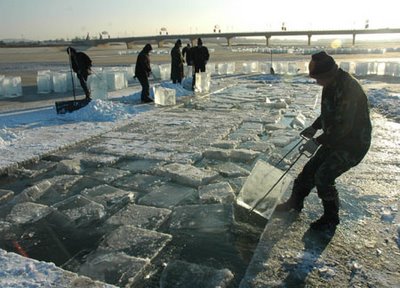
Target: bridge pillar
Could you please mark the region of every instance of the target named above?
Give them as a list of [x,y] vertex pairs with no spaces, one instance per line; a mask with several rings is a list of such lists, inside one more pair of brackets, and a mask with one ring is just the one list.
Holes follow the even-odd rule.
[[266,46],[269,47],[269,41],[271,37],[271,35],[267,35],[265,36],[266,38]]
[[230,46],[231,46],[231,39],[234,37],[226,37],[227,41],[227,45]]
[[308,46],[311,46],[311,39],[312,35],[310,34],[307,35],[308,39]]
[[352,41],[352,45],[355,46],[355,41],[356,35],[357,34],[353,33],[353,36],[352,39],[353,37]]
[[162,48],[163,46],[164,41],[162,40],[157,40],[157,42],[158,48]]

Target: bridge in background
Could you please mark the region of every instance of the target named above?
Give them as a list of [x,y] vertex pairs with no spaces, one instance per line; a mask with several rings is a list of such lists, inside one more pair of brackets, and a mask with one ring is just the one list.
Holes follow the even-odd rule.
[[198,37],[203,39],[212,38],[225,38],[229,47],[233,38],[240,37],[265,37],[266,41],[266,46],[270,46],[270,39],[273,37],[300,36],[306,36],[308,40],[308,44],[310,47],[312,36],[342,35],[352,35],[352,44],[355,45],[356,39],[356,35],[360,35],[373,34],[377,35],[384,34],[400,34],[400,28],[384,28],[382,29],[334,30],[311,30],[275,31],[253,32],[241,32],[219,33],[182,34],[166,35],[142,36],[118,38],[98,39],[75,42],[77,44],[96,46],[96,45],[117,42],[123,42],[127,44],[127,47],[130,43],[141,42],[156,43],[158,47],[162,47],[164,42],[169,40],[174,41],[177,39],[188,40],[195,46]]

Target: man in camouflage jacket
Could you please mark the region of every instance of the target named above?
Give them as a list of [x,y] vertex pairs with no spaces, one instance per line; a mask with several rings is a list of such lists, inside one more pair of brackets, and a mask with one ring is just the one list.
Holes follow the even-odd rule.
[[[302,131],[301,135],[308,139],[302,149],[312,154],[316,151],[315,155],[307,162],[302,171],[295,180],[290,198],[285,202],[277,206],[276,211],[288,211],[292,209],[301,212],[304,200],[315,186],[324,208],[324,213],[321,218],[311,224],[311,228],[317,230],[334,229],[339,223],[339,201],[338,192],[335,187],[335,180],[342,174],[358,164],[366,154],[369,149],[371,141],[371,123],[369,115],[368,100],[359,82],[348,73],[339,68],[332,57],[323,52],[313,54],[309,66],[310,77],[314,78],[319,85],[323,86],[321,104],[321,113],[311,126]],[[322,134],[313,139],[318,129],[322,129]]]

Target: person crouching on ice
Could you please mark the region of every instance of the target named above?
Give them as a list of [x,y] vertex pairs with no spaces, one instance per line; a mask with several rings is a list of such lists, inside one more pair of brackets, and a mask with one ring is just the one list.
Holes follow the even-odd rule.
[[[294,210],[300,212],[303,208],[303,202],[313,188],[316,187],[318,196],[322,201],[324,212],[321,218],[310,224],[310,228],[316,230],[334,230],[339,223],[339,199],[338,192],[335,186],[335,180],[342,174],[360,163],[369,149],[371,141],[371,123],[369,114],[368,101],[366,95],[358,81],[349,74],[338,67],[333,58],[324,52],[320,52],[313,55],[309,65],[309,77],[316,79],[317,84],[322,85],[321,113],[311,126],[299,133],[309,140],[303,145],[303,150],[315,155],[305,164],[302,171],[295,180],[290,198],[285,202],[276,206],[276,211],[285,211]],[[316,132],[322,128],[322,134],[314,139]]]

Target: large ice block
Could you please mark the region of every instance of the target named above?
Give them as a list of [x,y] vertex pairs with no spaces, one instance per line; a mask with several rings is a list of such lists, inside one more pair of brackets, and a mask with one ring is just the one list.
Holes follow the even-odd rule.
[[4,95],[3,82],[3,81],[5,77],[4,75],[0,75],[0,97]]
[[176,103],[176,90],[162,87],[154,87],[154,94],[155,104],[161,105],[164,106],[175,105]]
[[101,99],[103,100],[108,98],[108,93],[107,91],[108,87],[107,83],[107,79],[104,75],[98,74],[91,74],[88,79],[90,84],[91,96],[92,99]]
[[260,73],[265,74],[270,74],[271,66],[271,64],[269,63],[263,62],[261,62],[259,63]]
[[200,73],[196,73],[195,78],[196,76],[195,88],[195,92],[201,92],[199,93],[209,92],[210,88],[211,76],[209,72],[198,72]]
[[52,79],[50,70],[43,70],[37,72],[37,92],[40,94],[46,94],[51,92],[52,90]]
[[248,63],[246,62],[242,64],[242,73],[247,74],[251,73],[251,65]]
[[[267,219],[269,219],[277,203],[288,187],[292,179],[291,177],[287,175],[283,176],[284,172],[259,159],[250,175],[247,179],[240,192],[237,199],[237,203],[241,206],[249,209],[249,211],[253,208],[260,199],[262,199],[267,192],[272,189],[269,195],[259,203],[255,210]],[[282,177],[283,177],[279,182],[277,181]]]
[[400,67],[399,63],[393,62],[386,62],[385,67],[385,75],[390,76],[398,77],[400,74]]
[[193,76],[193,66],[185,66],[184,69],[184,73],[185,77],[190,78]]
[[250,62],[250,65],[251,73],[258,73],[259,71],[259,62],[257,61],[253,62]]
[[236,65],[235,67],[235,62],[231,62],[227,63],[227,74],[233,74],[235,73]]
[[216,64],[214,63],[207,63],[206,66],[206,71],[210,73],[211,75],[215,75],[216,73]]
[[171,75],[171,68],[170,64],[163,64],[159,66],[160,70],[160,76],[161,80],[169,80]]
[[152,76],[153,74],[154,79],[161,79],[161,75],[160,66],[155,64],[151,64]]
[[71,73],[71,71],[68,71],[66,72],[67,76],[67,91],[73,91],[73,85],[75,89],[75,90],[81,88],[80,83],[76,73]]
[[3,82],[3,92],[5,97],[9,97],[10,98],[15,97],[22,96],[22,92],[21,77],[19,76],[15,77],[4,77]]
[[116,71],[107,71],[106,74],[107,83],[108,89],[112,91],[124,89],[126,87],[125,74],[124,72]]
[[356,63],[356,67],[355,74],[359,76],[363,76],[368,75],[368,62],[358,62],[360,63]]
[[218,75],[226,75],[228,71],[228,64],[226,63],[218,63]]
[[52,75],[53,84],[53,88],[55,93],[63,93],[67,92],[67,73],[65,72],[53,72]]
[[288,72],[286,72],[290,75],[295,75],[297,74],[299,69],[298,68],[296,63],[294,62],[288,62]]

